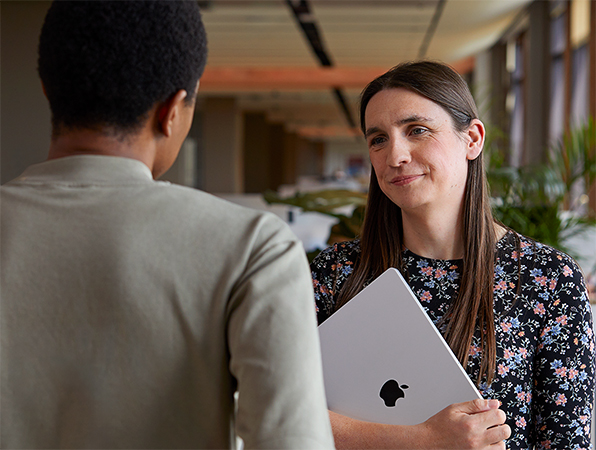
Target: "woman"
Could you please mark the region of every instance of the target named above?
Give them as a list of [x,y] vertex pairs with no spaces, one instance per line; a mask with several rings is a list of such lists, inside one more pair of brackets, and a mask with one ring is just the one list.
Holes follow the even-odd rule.
[[482,158],[485,131],[466,83],[449,66],[429,61],[400,64],[369,84],[361,94],[361,127],[368,145],[372,168],[368,201],[360,239],[338,244],[323,251],[311,264],[319,324],[388,268],[393,266],[400,270],[484,397],[502,402],[472,402],[449,406],[423,424],[411,427],[383,425],[357,421],[330,412],[337,447],[450,448],[506,448],[514,449],[541,448],[573,449],[589,448],[594,368],[594,345],[591,312],[582,273],[570,256],[533,241],[497,223],[492,215]]

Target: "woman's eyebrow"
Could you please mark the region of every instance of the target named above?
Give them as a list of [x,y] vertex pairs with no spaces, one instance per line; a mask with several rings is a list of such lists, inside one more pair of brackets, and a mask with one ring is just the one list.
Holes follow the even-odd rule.
[[370,135],[375,133],[381,131],[381,129],[377,127],[371,127],[365,131],[365,138],[368,138]]
[[396,121],[396,124],[401,125],[410,123],[415,122],[431,122],[434,120],[433,119],[418,115],[414,114],[415,115],[412,115]]

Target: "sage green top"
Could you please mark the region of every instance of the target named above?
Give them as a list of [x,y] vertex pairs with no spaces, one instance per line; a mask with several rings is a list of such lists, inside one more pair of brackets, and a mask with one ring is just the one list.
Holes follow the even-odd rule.
[[[273,215],[236,206],[197,190],[154,181],[148,168],[139,161],[125,158],[87,155],[62,158],[29,167],[20,177],[1,187],[1,448],[233,448],[235,429],[247,448],[333,448],[333,440],[326,409],[310,274],[302,246],[284,223]],[[238,411],[234,416],[234,391],[239,390]]]

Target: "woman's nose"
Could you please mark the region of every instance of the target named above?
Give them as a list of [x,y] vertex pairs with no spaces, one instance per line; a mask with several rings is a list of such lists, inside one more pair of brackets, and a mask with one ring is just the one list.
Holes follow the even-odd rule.
[[398,167],[411,161],[411,155],[410,150],[407,144],[398,140],[392,140],[391,144],[388,149],[387,160],[386,162],[388,166],[394,167]]

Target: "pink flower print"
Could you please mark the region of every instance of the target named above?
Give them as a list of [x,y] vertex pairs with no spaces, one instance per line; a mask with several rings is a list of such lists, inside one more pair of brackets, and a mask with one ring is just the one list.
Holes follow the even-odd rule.
[[447,272],[446,270],[438,269],[435,272],[435,277],[436,279],[440,279],[447,274]]
[[547,326],[547,327],[544,328],[541,333],[540,337],[544,337],[549,331],[550,333],[551,328]]
[[526,393],[524,392],[521,392],[517,393],[517,398],[522,401],[525,401],[526,395]]
[[426,302],[430,302],[431,298],[432,300],[432,295],[429,291],[425,291],[422,293],[421,300],[421,301]]
[[567,264],[563,268],[563,275],[567,277],[571,276],[573,272],[572,271]]
[[520,355],[525,359],[527,356],[527,349],[525,348],[519,347],[521,348],[518,348]]
[[555,401],[556,405],[565,405],[567,401],[566,397],[564,394],[560,394],[557,396],[557,400]]
[[517,426],[522,428],[525,429],[526,425],[526,421],[524,417],[521,417],[516,420],[516,424]]
[[424,275],[431,276],[432,276],[433,271],[432,267],[423,267],[422,269],[421,267],[421,271]]
[[557,280],[556,279],[552,279],[550,282],[549,287],[550,290],[554,290],[557,284]]
[[520,248],[521,246],[521,248],[525,248],[529,246],[530,246],[530,244],[526,242],[521,242]]
[[580,422],[584,424],[586,424],[588,420],[588,416],[586,415],[581,415],[579,418]]
[[546,449],[551,449],[551,442],[550,440],[546,440],[541,442],[541,446]]
[[510,371],[509,367],[502,364],[499,364],[498,369],[498,374],[502,376],[503,376]]
[[526,395],[526,401],[527,403],[531,403],[532,397],[531,391],[530,393],[529,391]]
[[568,374],[569,379],[574,379],[579,373],[580,372],[576,369],[569,369]]
[[534,309],[534,313],[539,315],[542,316],[545,314],[545,308],[543,304],[542,303],[538,303]]
[[500,324],[503,331],[507,333],[510,331],[511,327],[511,323],[509,322],[503,322]]
[[567,368],[563,366],[564,367],[559,368],[555,370],[556,375],[563,377],[565,377],[567,373]]
[[546,286],[547,282],[547,278],[545,276],[541,276],[539,277],[535,277],[535,282],[542,286]]
[[495,286],[495,290],[505,290],[507,289],[507,285],[506,281],[502,280]]
[[473,344],[472,344],[469,350],[469,356],[475,356],[479,354],[480,353],[480,349],[477,345]]
[[504,351],[504,355],[505,359],[509,359],[514,356],[515,356],[515,353],[512,351],[508,349],[505,349]]
[[562,325],[567,325],[568,322],[567,321],[568,318],[567,315],[563,315],[561,316],[560,316],[555,319],[557,323],[558,323]]
[[517,261],[518,257],[518,253],[517,251],[513,251],[511,257],[512,255],[512,259],[516,261]]

